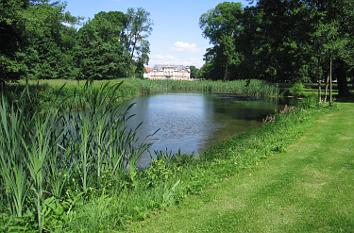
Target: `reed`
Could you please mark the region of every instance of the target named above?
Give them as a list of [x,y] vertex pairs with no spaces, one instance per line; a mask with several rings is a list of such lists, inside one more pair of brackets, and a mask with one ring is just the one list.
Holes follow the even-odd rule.
[[[160,154],[167,163],[160,161],[144,172],[137,172],[137,163],[142,154],[147,152],[151,145],[148,139],[139,139],[137,135],[140,125],[135,128],[127,128],[127,121],[133,117],[127,113],[132,105],[123,110],[121,103],[125,100],[140,94],[148,94],[169,91],[188,92],[227,93],[240,95],[265,96],[278,96],[279,92],[278,87],[258,80],[224,82],[202,81],[152,81],[136,80],[125,80],[123,87],[121,82],[70,82],[61,87],[58,82],[48,90],[41,82],[35,86],[26,86],[20,97],[2,95],[0,103],[0,204],[0,226],[3,215],[12,216],[23,220],[15,223],[21,228],[29,227],[40,231],[51,231],[56,226],[65,227],[65,223],[70,222],[67,218],[75,218],[75,212],[86,203],[94,203],[98,196],[108,194],[118,196],[117,208],[119,221],[123,221],[128,216],[138,216],[136,207],[141,204],[142,208],[151,209],[169,205],[180,190],[183,183],[171,178],[177,175],[169,167],[167,152]],[[176,156],[176,163],[188,166],[196,164],[190,156]],[[43,101],[48,105],[43,108]]]
[[92,84],[86,83],[79,92],[63,103],[61,107],[49,109],[44,112],[39,110],[25,111],[26,107],[18,104],[29,102],[29,95],[25,94],[20,98],[26,98],[16,102],[11,102],[3,95],[0,104],[0,164],[0,190],[4,190],[1,194],[0,200],[4,200],[2,211],[10,215],[22,217],[25,211],[35,212],[38,232],[48,231],[46,217],[48,216],[46,203],[53,198],[57,200],[65,200],[69,192],[76,195],[89,197],[92,190],[99,190],[109,180],[121,182],[118,186],[122,186],[128,176],[133,181],[137,166],[137,162],[141,155],[149,149],[150,144],[147,140],[142,142],[138,140],[136,132],[138,128],[132,129],[126,128],[126,123],[132,116],[128,115],[127,110],[120,107],[117,93],[122,83],[113,84],[106,83],[95,89]]
[[[99,81],[93,81],[91,84],[92,89],[96,91],[108,83],[118,84],[124,81],[124,85],[116,90],[115,94],[120,96],[119,100],[124,101],[140,95],[147,95],[166,92],[190,92],[213,93],[224,93],[243,96],[259,97],[260,98],[278,97],[281,95],[281,91],[278,85],[273,83],[269,83],[265,81],[253,79],[251,80],[238,80],[225,82],[221,81],[198,80],[192,81],[160,80],[125,79],[124,79],[116,79],[118,80],[107,81],[103,80]],[[78,101],[71,97],[78,94],[83,95],[84,87],[86,83],[85,81],[62,80],[40,80],[28,82],[32,88],[40,89],[40,99],[42,104],[49,105],[49,108],[57,105],[61,106],[63,101],[69,99],[71,102]]]

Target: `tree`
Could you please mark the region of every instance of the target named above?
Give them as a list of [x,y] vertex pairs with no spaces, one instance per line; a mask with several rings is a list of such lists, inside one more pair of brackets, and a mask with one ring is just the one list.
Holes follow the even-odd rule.
[[241,60],[240,54],[238,52],[237,43],[235,43],[234,38],[238,36],[242,30],[242,25],[240,20],[242,16],[243,11],[240,3],[234,3],[226,2],[218,5],[213,9],[202,15],[200,19],[200,25],[203,31],[203,35],[210,40],[214,47],[208,50],[206,56],[206,60],[210,62],[210,59],[214,60],[214,64],[223,70],[223,80],[230,80],[230,66],[233,66],[239,64]]
[[150,17],[150,13],[146,11],[142,8],[135,9],[129,8],[126,13],[127,17],[127,26],[125,32],[127,36],[126,41],[127,47],[130,53],[130,58],[136,62],[136,69],[137,67],[136,73],[143,74],[144,65],[148,63],[149,59],[148,55],[150,52],[149,43],[146,38],[151,34],[152,30],[152,25],[153,25],[152,21]]
[[120,12],[99,12],[93,19],[88,21],[78,31],[75,26],[80,23],[81,18],[72,16],[69,12],[65,12],[66,5],[60,1],[38,0],[0,0],[0,86],[3,86],[2,81],[23,77],[34,79],[67,78],[87,78],[94,79],[113,78],[138,74],[142,75],[145,64],[149,62],[150,45],[147,39],[152,29],[150,14],[143,9],[129,9],[127,14]]
[[70,50],[75,42],[76,30],[71,26],[77,23],[79,19],[64,11],[65,5],[58,2],[50,3],[44,0],[36,1],[18,1],[12,0],[10,1],[1,2],[0,10],[4,10],[4,14],[2,14],[0,30],[1,36],[1,47],[0,60],[2,65],[0,69],[0,75],[4,80],[8,80],[24,76],[28,78],[63,78],[70,77],[73,69],[74,71],[72,56]]
[[66,76],[65,73],[69,64],[64,59],[66,54],[62,47],[63,43],[62,36],[62,30],[67,27],[61,23],[65,22],[63,13],[64,5],[36,4],[29,7],[22,12],[22,21],[26,29],[23,33],[25,37],[25,46],[22,51],[22,61],[26,67],[26,77],[31,78],[42,78],[49,79],[62,78]]
[[23,70],[23,66],[17,62],[16,56],[22,45],[23,39],[22,33],[23,29],[23,25],[21,25],[21,16],[20,12],[25,8],[27,1],[19,0],[0,0],[0,86],[6,80],[18,78]]
[[245,78],[243,79],[256,78],[279,82],[306,82],[322,80],[322,76],[330,73],[337,77],[338,82],[339,96],[348,95],[347,78],[354,74],[354,0],[259,0],[253,5],[243,9],[235,3],[226,3],[220,4],[201,16],[200,23],[204,36],[210,39],[212,47],[207,49],[205,56],[206,62],[201,71],[205,78],[222,79]]
[[191,78],[194,79],[199,79],[199,69],[196,67],[192,65],[191,67],[190,65],[190,70]]
[[95,15],[93,19],[89,21],[79,30],[78,41],[78,45],[75,49],[76,62],[80,68],[80,78],[91,79],[111,79],[128,75],[127,67],[129,67],[131,61],[128,49],[125,46],[124,42],[125,38],[124,31],[128,22],[127,16],[121,12],[116,11],[112,12],[101,12]]
[[343,57],[346,52],[346,47],[348,43],[347,39],[340,37],[339,32],[339,26],[337,22],[332,23],[321,23],[316,30],[315,34],[317,41],[321,44],[320,48],[321,54],[318,55],[324,57],[324,60],[328,62],[329,86],[330,84],[330,105],[333,101],[332,96],[333,72],[333,61],[341,57]]
[[338,88],[339,96],[345,96],[349,94],[347,80],[347,76],[350,76],[354,65],[353,59],[354,51],[353,41],[354,37],[354,28],[353,24],[354,20],[354,2],[351,0],[336,0],[332,1],[326,0],[321,1],[315,0],[307,0],[308,4],[315,10],[317,15],[316,20],[316,27],[314,28],[316,39],[321,46],[321,53],[327,57],[327,64],[332,63],[328,61],[328,57],[332,57],[333,72],[338,81]]

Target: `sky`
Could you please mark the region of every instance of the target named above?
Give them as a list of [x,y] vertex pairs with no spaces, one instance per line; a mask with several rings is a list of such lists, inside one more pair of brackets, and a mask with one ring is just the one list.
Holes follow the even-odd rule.
[[[203,58],[206,48],[210,47],[208,40],[203,38],[201,30],[199,26],[199,19],[202,14],[213,8],[218,4],[225,1],[221,0],[175,0],[171,1],[163,0],[66,0],[67,4],[67,8],[73,15],[85,17],[84,19],[93,18],[95,14],[101,11],[120,11],[124,12],[131,7],[136,8],[141,7],[150,12],[153,23],[153,31],[149,39],[151,45],[151,49],[149,66],[160,64],[193,65],[201,67],[203,63]],[[248,1],[244,0],[232,1],[228,0],[230,2],[241,2],[245,7]]]

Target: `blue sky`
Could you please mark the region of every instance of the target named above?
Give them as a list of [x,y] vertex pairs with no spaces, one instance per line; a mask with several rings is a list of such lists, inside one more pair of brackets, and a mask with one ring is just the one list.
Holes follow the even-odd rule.
[[[97,13],[101,11],[121,11],[126,12],[127,8],[132,7],[142,7],[151,13],[151,17],[154,22],[152,34],[149,39],[151,45],[150,66],[157,64],[172,64],[195,65],[199,67],[203,64],[203,57],[205,49],[209,47],[208,39],[203,38],[201,30],[199,26],[199,17],[204,13],[218,4],[225,1],[219,0],[175,0],[171,1],[157,0],[65,0],[68,4],[67,8],[74,16],[82,16],[86,18],[92,18]],[[246,0],[232,1],[233,2],[242,2],[243,6],[247,4]]]

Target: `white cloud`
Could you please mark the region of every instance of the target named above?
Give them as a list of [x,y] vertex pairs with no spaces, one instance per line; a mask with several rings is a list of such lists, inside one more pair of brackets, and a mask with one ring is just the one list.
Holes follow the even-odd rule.
[[173,48],[174,51],[183,52],[200,52],[200,48],[198,48],[198,47],[195,43],[191,43],[180,41],[178,41],[174,43]]

